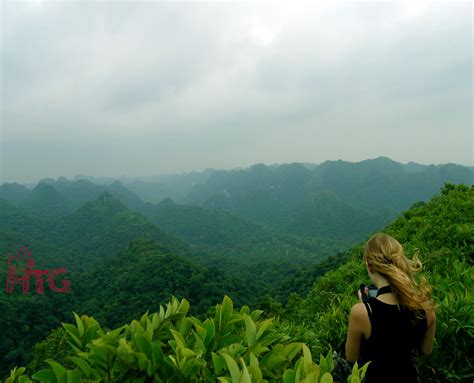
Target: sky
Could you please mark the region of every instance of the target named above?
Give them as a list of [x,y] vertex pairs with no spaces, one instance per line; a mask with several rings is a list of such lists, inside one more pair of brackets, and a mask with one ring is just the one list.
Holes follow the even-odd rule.
[[42,178],[85,174],[95,176],[145,176],[214,168],[225,169],[250,166],[257,163],[321,162],[340,159],[354,162],[383,155],[403,163],[413,161],[424,164],[456,163],[473,166],[473,6],[471,2],[440,2],[418,1],[392,2],[249,2],[243,3],[213,2],[33,1],[24,2],[3,0],[1,4],[1,151],[0,182],[35,182]]

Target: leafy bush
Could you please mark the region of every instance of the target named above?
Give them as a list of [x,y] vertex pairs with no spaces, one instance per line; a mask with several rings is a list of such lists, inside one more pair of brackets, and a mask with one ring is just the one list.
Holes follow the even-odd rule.
[[[67,357],[77,367],[70,369],[51,359],[46,360],[50,367],[34,373],[30,379],[25,373],[25,367],[13,369],[6,383],[39,381],[50,382],[187,382],[230,382],[234,383],[280,381],[287,383],[305,382],[324,383],[333,383],[332,371],[334,367],[331,351],[325,357],[321,356],[317,365],[313,360],[310,350],[304,343],[292,341],[288,335],[280,331],[274,318],[260,320],[261,310],[252,311],[246,306],[235,312],[231,299],[226,296],[221,304],[217,305],[214,317],[203,321],[188,315],[189,303],[184,299],[180,302],[175,298],[158,312],[151,314],[145,313],[140,319],[110,331],[104,331],[92,317],[75,315],[76,324],[62,324],[68,335],[67,340],[75,355]],[[363,379],[367,365],[360,369],[355,364],[349,382],[359,382]]]

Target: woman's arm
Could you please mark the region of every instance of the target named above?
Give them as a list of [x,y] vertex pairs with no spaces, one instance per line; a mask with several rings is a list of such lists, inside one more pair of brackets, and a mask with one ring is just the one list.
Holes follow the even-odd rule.
[[423,338],[421,345],[421,351],[426,355],[430,355],[432,352],[435,333],[436,327],[436,316],[434,310],[427,312],[427,330]]
[[362,336],[367,335],[367,338],[370,334],[370,322],[368,316],[367,310],[363,303],[358,303],[352,307],[349,319],[348,331],[346,345],[346,357],[348,361],[352,363],[356,362],[359,358],[360,354],[360,345]]

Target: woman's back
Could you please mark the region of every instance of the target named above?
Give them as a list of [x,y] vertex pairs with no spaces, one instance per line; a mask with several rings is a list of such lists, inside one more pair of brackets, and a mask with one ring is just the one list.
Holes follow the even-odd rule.
[[426,318],[421,319],[417,318],[416,313],[396,304],[387,304],[378,299],[372,299],[365,304],[371,325],[370,335],[368,339],[362,338],[360,353],[362,363],[372,361],[367,370],[366,382],[416,382],[416,372],[413,366],[412,359],[413,351],[419,347],[427,328]]

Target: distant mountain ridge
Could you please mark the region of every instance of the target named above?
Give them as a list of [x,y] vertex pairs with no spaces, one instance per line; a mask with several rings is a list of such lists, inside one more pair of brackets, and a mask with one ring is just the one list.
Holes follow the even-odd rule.
[[164,197],[171,198],[178,204],[192,205],[207,209],[220,209],[225,210],[242,219],[295,235],[336,241],[351,242],[363,239],[366,234],[381,227],[416,202],[429,200],[446,182],[472,184],[474,179],[474,169],[454,164],[436,165],[423,165],[412,162],[403,165],[384,156],[354,163],[340,160],[324,162],[318,165],[297,163],[273,165],[256,164],[246,169],[224,170],[207,169],[201,172],[155,177],[121,177],[126,184],[107,178],[109,185],[98,185],[79,177],[74,182],[60,176],[57,180],[44,179],[31,191],[17,184],[3,184],[0,188],[0,197],[28,211],[47,218],[59,218],[71,213],[86,202],[98,197],[104,191],[108,191],[131,209],[144,213],[148,210],[143,200],[162,201]]
[[143,204],[143,200],[134,193],[125,187],[120,181],[115,181],[108,185],[98,185],[86,180],[69,181],[64,177],[59,177],[57,180],[49,179],[42,180],[31,190],[22,185],[5,183],[0,186],[0,197],[21,209],[27,211],[31,214],[48,218],[59,218],[71,213],[85,203],[96,199],[104,192],[108,192],[120,200],[128,207],[132,209],[136,209]]
[[[339,200],[338,214],[335,220],[351,226],[354,232],[363,231],[364,223],[355,221],[349,217],[368,215],[369,220],[377,219],[380,228],[403,210],[408,208],[415,202],[429,200],[446,182],[457,184],[472,184],[474,179],[474,169],[452,164],[425,166],[413,163],[404,165],[385,157],[353,163],[342,161],[327,161],[311,169],[298,163],[269,167],[259,163],[245,170],[231,171],[215,171],[205,184],[196,185],[186,198],[186,203],[211,208],[223,208],[243,218],[286,230],[310,224],[306,219],[309,211],[316,218],[329,209],[322,204],[319,209],[315,209],[314,200],[321,200],[321,196],[333,194],[334,198],[326,201],[332,204]],[[319,235],[319,229],[307,230],[297,232],[311,235]]]
[[[54,219],[33,216],[4,200],[0,199],[0,227],[3,231],[5,238],[12,238],[1,244],[5,251],[13,251],[12,246],[18,243],[25,244],[34,243],[47,244],[55,249],[53,255],[59,255],[59,249],[68,254],[74,254],[73,259],[70,255],[68,260],[74,262],[74,268],[82,268],[113,255],[127,247],[130,242],[141,238],[153,240],[168,252],[184,254],[189,253],[189,248],[185,243],[170,235],[151,223],[139,213],[126,207],[121,201],[108,192],[103,192],[97,199],[87,202],[73,212]],[[38,254],[49,259],[51,255]],[[53,186],[43,185],[48,189]],[[64,265],[71,268],[72,264]]]

